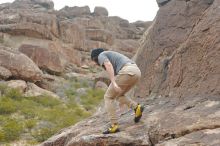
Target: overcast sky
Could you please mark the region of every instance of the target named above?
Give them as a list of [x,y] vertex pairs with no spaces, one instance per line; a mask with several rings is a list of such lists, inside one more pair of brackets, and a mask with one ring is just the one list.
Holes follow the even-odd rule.
[[[55,7],[55,9],[59,10],[60,9],[64,7],[65,5],[70,6],[83,6],[88,5],[90,8],[91,12],[93,12],[95,6],[101,6],[106,7],[109,13],[109,16],[118,16],[122,18],[126,19],[130,22],[133,22],[138,20],[147,21],[153,20],[155,16],[158,9],[158,7],[156,1],[157,0],[53,0]],[[11,2],[15,1],[13,0],[0,0],[0,3]]]

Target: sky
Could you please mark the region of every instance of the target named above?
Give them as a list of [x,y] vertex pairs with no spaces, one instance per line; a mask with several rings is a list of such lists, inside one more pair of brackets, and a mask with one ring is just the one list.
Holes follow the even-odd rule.
[[[65,6],[73,7],[74,6],[86,6],[86,5],[90,7],[90,11],[93,12],[95,6],[100,6],[104,7],[108,10],[109,16],[118,16],[124,19],[126,19],[130,22],[134,22],[139,20],[144,21],[149,21],[153,20],[156,15],[158,8],[156,1],[157,0],[53,0],[55,9],[59,10]],[[0,3],[11,2],[15,1],[13,0],[0,0]]]

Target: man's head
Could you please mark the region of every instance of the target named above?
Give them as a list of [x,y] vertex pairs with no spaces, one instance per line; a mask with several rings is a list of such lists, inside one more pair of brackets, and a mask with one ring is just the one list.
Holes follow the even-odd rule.
[[97,63],[98,63],[98,58],[99,54],[103,52],[105,50],[101,48],[94,48],[96,49],[92,49],[91,54],[91,59]]

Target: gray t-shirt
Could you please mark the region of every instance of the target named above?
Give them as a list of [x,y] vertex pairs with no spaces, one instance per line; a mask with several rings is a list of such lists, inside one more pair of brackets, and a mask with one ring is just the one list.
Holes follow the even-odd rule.
[[101,53],[100,53],[98,57],[98,61],[101,67],[102,66],[103,66],[105,61],[110,61],[112,65],[114,70],[114,74],[117,75],[121,68],[127,63],[136,63],[127,57],[119,53],[112,51],[105,51]]

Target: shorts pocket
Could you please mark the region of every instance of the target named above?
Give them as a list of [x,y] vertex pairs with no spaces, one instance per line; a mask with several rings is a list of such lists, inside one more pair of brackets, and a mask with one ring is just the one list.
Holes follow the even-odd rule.
[[134,76],[136,74],[133,72],[127,72],[128,75]]

